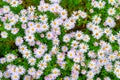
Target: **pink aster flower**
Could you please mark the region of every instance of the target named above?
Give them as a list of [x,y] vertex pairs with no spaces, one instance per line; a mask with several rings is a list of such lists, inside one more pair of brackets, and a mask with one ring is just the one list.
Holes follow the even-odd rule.
[[26,24],[22,24],[21,28],[22,26],[22,29],[26,29],[27,28]]
[[36,41],[36,44],[39,45],[42,43],[40,41]]
[[33,51],[36,52],[37,48],[34,48]]
[[43,38],[44,38],[44,34],[40,34],[40,37]]
[[2,17],[1,19],[4,23],[5,22],[7,18],[6,17]]
[[19,4],[22,4],[22,0],[19,0]]
[[4,14],[3,13],[3,9],[1,7],[0,9],[0,15]]
[[118,15],[114,17],[118,20],[120,19],[120,16]]

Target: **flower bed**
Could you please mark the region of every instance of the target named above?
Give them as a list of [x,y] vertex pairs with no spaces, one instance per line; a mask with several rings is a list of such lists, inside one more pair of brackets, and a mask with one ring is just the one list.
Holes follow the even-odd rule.
[[0,0],[0,79],[3,80],[119,80],[120,78],[120,0],[44,0],[4,0]]

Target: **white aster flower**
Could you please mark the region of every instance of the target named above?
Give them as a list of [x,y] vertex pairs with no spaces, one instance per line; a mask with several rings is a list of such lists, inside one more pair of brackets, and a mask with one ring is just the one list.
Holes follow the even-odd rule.
[[12,7],[17,7],[19,3],[18,0],[12,0],[10,3]]
[[19,80],[20,78],[20,74],[19,76],[16,72],[15,74],[12,74],[11,77],[12,80]]
[[23,43],[23,38],[19,36],[15,39],[15,43],[18,47],[19,46]]
[[7,13],[10,12],[10,7],[8,6],[3,6],[3,13]]
[[0,58],[0,64],[4,64],[6,62],[6,58]]
[[36,61],[37,60],[33,57],[29,57],[31,58],[28,58],[28,62],[31,66],[35,65]]
[[108,11],[109,16],[110,15],[114,15],[116,12],[115,8],[109,8]]
[[18,57],[13,54],[10,53],[6,55],[6,60],[7,62],[11,62],[15,60],[15,59]]
[[116,27],[115,26],[116,24],[113,18],[109,17],[107,17],[106,21],[105,21],[108,26],[110,26],[110,28]]
[[6,31],[2,31],[1,34],[1,38],[7,38],[8,37],[8,33]]
[[38,66],[39,69],[43,70],[47,67],[47,63],[44,61],[40,61],[42,62],[39,62],[37,66]]
[[84,52],[88,52],[87,51],[89,48],[90,47],[86,44],[82,43],[81,42],[79,46],[80,50],[80,51]]
[[79,31],[77,31],[75,35],[76,40],[80,40],[83,39],[83,32]]
[[32,67],[28,69],[28,74],[32,76],[35,75],[36,71],[34,67]]
[[49,54],[45,54],[43,58],[44,61],[47,62],[51,61],[51,55]]
[[6,71],[3,73],[3,76],[6,78],[10,78],[10,74],[11,76],[10,72]]
[[101,18],[99,16],[95,15],[93,18],[93,21],[91,21],[95,24],[99,24],[101,22]]
[[115,5],[116,1],[117,0],[108,0],[108,3],[112,5]]

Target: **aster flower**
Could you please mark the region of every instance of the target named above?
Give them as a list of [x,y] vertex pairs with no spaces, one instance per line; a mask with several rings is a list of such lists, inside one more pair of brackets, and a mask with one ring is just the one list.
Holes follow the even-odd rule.
[[67,52],[68,59],[69,58],[71,59],[75,57],[75,51],[73,50],[71,50]]
[[22,53],[27,50],[27,46],[25,45],[20,45],[19,47],[19,51]]
[[99,39],[102,37],[103,33],[102,31],[95,31],[97,32],[93,32],[93,34],[94,38]]
[[71,74],[71,80],[77,80],[79,76],[79,72],[75,70],[73,70]]
[[68,14],[67,13],[67,12],[65,9],[61,10],[60,15],[60,16],[62,19],[66,19]]
[[41,14],[40,19],[42,22],[47,22],[48,18],[47,19],[47,15],[42,15]]
[[28,6],[28,13],[33,14],[34,14],[35,8],[34,6],[30,6],[29,8]]
[[76,40],[80,40],[83,39],[83,32],[79,31],[77,31],[75,35]]
[[12,28],[13,27],[9,24],[5,23],[4,26],[5,29],[7,30],[11,30]]
[[63,61],[65,59],[65,55],[61,53],[57,55],[57,59]]
[[6,60],[7,62],[11,62],[15,60],[15,59],[18,57],[13,54],[10,53],[6,55]]
[[111,80],[111,78],[106,76],[104,79],[105,80]]
[[40,61],[37,66],[39,69],[43,70],[47,67],[47,63],[44,61]]
[[42,49],[37,49],[34,53],[36,58],[41,58],[43,55],[45,51]]
[[31,57],[31,51],[27,49],[22,53],[24,58],[28,58]]
[[28,74],[33,76],[36,72],[35,68],[33,67],[32,67],[28,69]]
[[88,64],[88,66],[90,69],[94,69],[96,65],[96,62],[91,60]]
[[108,36],[112,34],[112,32],[110,28],[105,28],[104,31],[104,33]]
[[17,0],[12,0],[10,3],[12,7],[17,7],[19,3]]
[[33,40],[35,39],[34,35],[28,34],[30,35],[27,35],[24,37],[27,42],[35,41]]
[[25,75],[24,78],[24,80],[30,80],[31,78],[31,76],[29,75]]
[[111,53],[108,57],[109,60],[114,61],[116,60],[117,56],[118,55],[112,54]]
[[66,34],[67,35],[64,35],[63,40],[65,43],[66,41],[66,43],[70,41],[70,36]]
[[113,18],[109,17],[107,17],[106,21],[105,21],[108,26],[110,26],[110,28],[116,27],[115,26],[116,24]]
[[15,41],[15,44],[18,46],[22,45],[23,41],[23,38],[19,36],[18,36]]
[[53,38],[54,34],[53,32],[47,32],[46,34],[46,38],[49,40],[51,40]]
[[12,28],[11,31],[11,33],[15,35],[16,34],[19,32],[19,28]]
[[6,62],[6,58],[0,58],[0,64],[4,64]]
[[88,22],[86,26],[88,30],[92,31],[94,24],[92,22],[89,22],[89,24]]
[[114,15],[116,12],[115,8],[109,8],[108,11],[109,16],[110,15]]
[[7,13],[10,12],[10,7],[8,6],[3,6],[3,13]]
[[83,34],[83,41],[88,42],[89,42],[90,38],[89,35],[85,34],[84,36]]
[[37,60],[33,57],[29,57],[31,58],[28,58],[28,62],[31,66],[35,65],[36,61]]
[[110,42],[115,42],[116,39],[117,41],[116,36],[112,35],[110,36],[109,37]]
[[63,52],[67,52],[68,51],[68,47],[66,46],[62,46],[62,50]]
[[10,78],[10,73],[7,71],[6,70],[3,74],[4,77],[6,78]]
[[56,9],[55,8],[53,3],[52,6],[51,4],[49,8],[50,12],[55,13],[56,13]]
[[80,15],[83,19],[87,17],[87,13],[83,12],[81,12]]
[[27,10],[26,9],[22,9],[20,12],[21,15],[24,16],[27,14]]
[[49,10],[50,4],[43,2],[45,1],[40,1],[40,5],[38,6],[38,10],[43,12],[44,11],[48,11]]
[[91,21],[95,24],[99,24],[101,22],[101,18],[99,16],[95,15],[93,18],[93,21]]
[[51,61],[51,55],[49,54],[45,54],[43,59],[46,63],[47,62]]
[[2,39],[3,38],[7,38],[8,37],[8,33],[6,31],[2,31],[1,34]]
[[29,19],[25,16],[22,16],[21,15],[20,20],[22,23],[26,23],[28,20]]
[[66,76],[65,76],[63,80],[70,80],[70,77]]
[[50,28],[49,27],[47,23],[43,23],[42,25],[41,23],[41,29],[42,31],[46,31]]
[[34,27],[27,28],[29,29],[31,34],[34,34],[36,31],[36,27],[32,26]]
[[12,80],[19,80],[20,79],[20,75],[16,74],[12,74],[11,77]]
[[36,80],[37,78],[38,80],[43,73],[43,71],[41,70],[37,70],[35,76]]
[[65,69],[66,65],[67,65],[66,62],[61,62],[60,65],[62,69]]
[[82,43],[79,45],[80,51],[84,52],[88,52],[87,51],[89,48],[90,47],[86,44]]
[[116,1],[114,0],[108,0],[108,3],[112,5],[115,5]]
[[93,78],[95,74],[94,73],[93,71],[88,71],[87,74],[87,78]]
[[16,69],[17,73],[21,75],[23,75],[26,71],[24,67],[22,66],[18,66]]
[[81,72],[84,76],[86,74],[86,70],[82,69],[84,70],[81,70]]
[[52,72],[55,76],[59,76],[60,74],[60,70],[56,68],[54,68],[53,70],[52,68]]
[[47,51],[47,45],[45,44],[41,44],[40,43],[39,48],[45,50],[43,51]]
[[0,10],[0,17],[3,17],[1,15],[3,15],[3,9],[1,7]]
[[52,21],[50,25],[52,26],[50,27],[59,27],[59,23],[56,18],[54,21]]
[[61,34],[60,29],[60,27],[52,27],[52,33],[53,31],[56,35],[60,35]]
[[79,63],[80,61],[80,57],[79,56],[75,56],[73,60],[75,63]]
[[105,56],[105,54],[103,50],[99,50],[98,53],[98,58],[104,58]]
[[112,64],[108,64],[104,66],[106,67],[105,68],[107,72],[111,72],[113,68]]
[[104,7],[106,3],[107,2],[101,0],[98,2],[98,6],[97,6],[99,9],[104,8]]
[[72,41],[71,47],[74,48],[78,48],[78,46],[79,42],[74,40],[75,41]]

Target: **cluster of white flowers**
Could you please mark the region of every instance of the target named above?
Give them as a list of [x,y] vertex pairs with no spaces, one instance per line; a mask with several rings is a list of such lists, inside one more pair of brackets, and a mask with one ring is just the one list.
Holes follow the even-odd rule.
[[[18,48],[19,53],[17,54],[21,54],[23,59],[27,60],[27,61],[26,65],[31,66],[26,69],[24,65],[20,65],[18,66],[13,64],[9,64],[6,66],[6,70],[4,72],[0,71],[0,78],[4,77],[7,78],[11,78],[11,80],[21,80],[21,75],[23,76],[24,74],[24,80],[38,79],[44,74],[44,70],[48,67],[49,69],[48,63],[53,60],[52,59],[53,56],[56,56],[56,64],[61,67],[60,68],[56,67],[51,70],[51,73],[45,76],[44,77],[45,80],[54,80],[62,74],[61,69],[65,69],[68,65],[66,58],[68,58],[74,63],[71,68],[71,72],[70,76],[65,75],[64,80],[76,80],[78,79],[80,74],[85,75],[87,80],[92,80],[96,76],[95,75],[100,73],[103,67],[104,67],[107,72],[112,72],[118,77],[116,78],[120,78],[120,54],[118,50],[112,50],[113,45],[112,47],[111,43],[117,42],[116,46],[120,46],[120,32],[117,32],[117,34],[113,34],[112,30],[116,25],[115,19],[120,19],[120,18],[116,13],[116,9],[119,5],[120,4],[115,1],[117,0],[107,0],[107,2],[103,0],[95,1],[93,0],[91,3],[93,9],[90,10],[90,13],[94,13],[94,8],[100,10],[104,8],[106,4],[112,5],[106,12],[107,16],[105,20],[103,20],[101,16],[105,14],[95,14],[95,15],[91,17],[91,21],[90,21],[86,24],[86,28],[92,33],[90,34],[86,34],[82,31],[78,30],[75,32],[65,33],[67,34],[63,35],[62,42],[58,37],[62,34],[61,29],[61,25],[64,26],[65,30],[70,30],[74,28],[77,20],[80,18],[83,19],[87,18],[88,14],[82,10],[74,11],[70,18],[68,15],[67,10],[62,8],[59,4],[61,0],[50,0],[51,3],[45,3],[44,0],[41,0],[39,6],[35,7],[31,6],[26,9],[22,9],[19,14],[15,14],[11,11],[10,6],[3,6],[3,8],[0,8],[0,19],[3,23],[4,27],[5,30],[1,32],[1,38],[5,38],[9,37],[9,35],[23,34],[23,36],[17,36],[15,39],[15,44]],[[0,64],[10,63],[16,60],[19,56],[10,52],[3,57],[0,58]],[[8,3],[13,7],[16,7],[22,3],[22,1],[20,0],[2,0]],[[54,19],[49,23],[49,19],[47,14],[44,13],[48,11],[52,13],[59,15],[56,19]],[[43,41],[45,37],[48,40],[52,41],[51,48],[50,50],[48,44],[40,41],[39,39],[43,39]],[[104,35],[108,38],[109,42],[102,40],[100,40],[103,35]],[[100,49],[96,52],[90,48],[91,46],[98,47]],[[91,44],[90,40],[91,40],[91,36],[95,38],[96,42]],[[36,9],[38,12],[42,12],[45,14],[39,14],[41,15],[36,14]],[[104,79],[105,80],[111,80],[107,75]],[[15,24],[20,23],[22,24],[19,27]],[[65,43],[66,45],[61,46],[61,42]],[[36,39],[36,34],[39,34],[38,39]],[[97,78],[97,80],[102,80],[99,78]],[[87,61],[87,59],[88,58],[91,60]],[[104,25],[104,28],[100,27]],[[8,34],[9,31],[12,34]],[[85,67],[82,70],[81,67]]]

